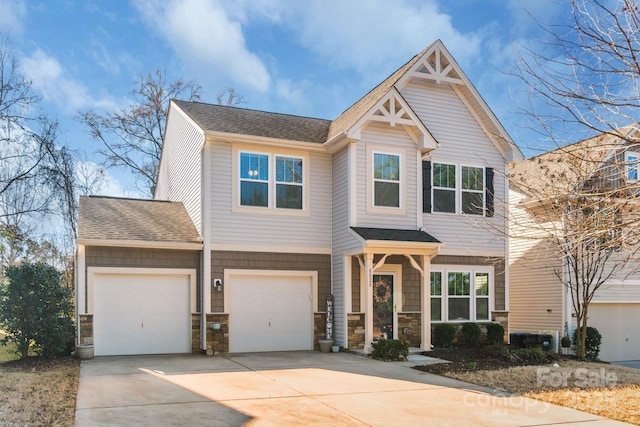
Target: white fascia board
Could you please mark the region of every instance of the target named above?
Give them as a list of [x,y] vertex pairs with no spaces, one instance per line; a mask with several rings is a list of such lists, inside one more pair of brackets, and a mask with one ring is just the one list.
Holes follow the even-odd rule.
[[93,239],[78,239],[76,244],[87,246],[99,246],[120,247],[143,248],[171,249],[194,250],[200,250],[204,247],[202,243],[182,242],[166,242],[150,241],[128,240]]
[[211,131],[205,131],[206,140],[209,142],[240,143],[267,146],[293,148],[298,150],[303,149],[309,152],[328,152],[323,143],[319,143],[272,138],[259,136]]

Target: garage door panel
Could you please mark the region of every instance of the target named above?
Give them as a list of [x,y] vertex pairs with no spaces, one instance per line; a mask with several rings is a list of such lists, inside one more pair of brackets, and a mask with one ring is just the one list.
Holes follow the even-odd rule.
[[229,294],[230,351],[235,352],[263,351],[308,350],[312,348],[312,282],[310,276],[293,276],[259,275],[253,276],[233,275],[227,288]]
[[590,305],[589,310],[589,317],[588,324],[598,329],[602,337],[600,359],[607,361],[640,360],[640,330],[637,326],[637,320],[640,315],[640,304],[605,304],[595,303]]
[[163,353],[185,353],[190,351],[191,322],[190,309],[190,280],[188,275],[135,274],[95,274],[94,279],[94,342],[96,355],[158,354]]

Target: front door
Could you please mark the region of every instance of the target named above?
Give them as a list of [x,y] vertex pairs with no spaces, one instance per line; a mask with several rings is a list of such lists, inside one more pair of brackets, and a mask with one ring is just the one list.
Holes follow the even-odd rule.
[[395,331],[394,313],[395,309],[394,298],[394,274],[374,274],[373,279],[373,340],[386,339],[393,339]]

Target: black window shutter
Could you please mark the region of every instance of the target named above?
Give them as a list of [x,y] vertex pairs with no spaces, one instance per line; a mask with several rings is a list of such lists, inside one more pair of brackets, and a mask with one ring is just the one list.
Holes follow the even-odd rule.
[[423,213],[431,213],[431,161],[422,161],[422,170],[423,192]]
[[486,217],[494,217],[494,172],[493,168],[486,168],[485,171],[486,195]]

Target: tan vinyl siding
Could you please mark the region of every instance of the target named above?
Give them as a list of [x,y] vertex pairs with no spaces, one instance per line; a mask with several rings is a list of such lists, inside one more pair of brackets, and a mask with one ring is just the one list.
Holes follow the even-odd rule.
[[[357,187],[356,191],[357,201],[357,222],[354,226],[365,227],[412,229],[417,229],[417,179],[418,175],[417,166],[417,147],[406,131],[385,125],[371,124],[362,131],[362,140],[357,143]],[[405,214],[399,215],[394,213],[393,209],[389,209],[390,213],[370,212],[368,208],[373,196],[372,181],[372,172],[368,170],[372,167],[372,152],[396,153],[405,153],[401,161],[401,175],[405,181],[403,186],[401,203]]]
[[161,200],[182,201],[198,232],[202,233],[201,215],[202,209],[201,205],[202,159],[201,153],[204,142],[204,134],[175,107],[171,106],[165,139],[156,192],[156,199]]
[[523,195],[511,190],[511,216],[510,234],[522,237],[510,239],[509,268],[509,327],[511,332],[537,332],[545,330],[556,330],[562,332],[564,328],[563,321],[563,296],[564,288],[554,272],[561,270],[561,261],[555,251],[549,249],[549,243],[539,239],[542,232],[534,229],[528,225],[531,220],[527,213],[516,204],[523,199]]
[[309,153],[310,178],[305,190],[310,192],[309,215],[280,215],[262,210],[254,212],[240,211],[233,212],[233,180],[237,179],[233,174],[233,145],[224,143],[214,143],[210,146],[212,151],[211,160],[211,214],[212,233],[209,237],[213,244],[231,244],[260,246],[277,245],[326,248],[331,247],[331,178],[331,155],[322,153]]
[[446,249],[465,249],[472,250],[505,251],[505,236],[501,231],[504,227],[506,217],[503,210],[503,203],[506,199],[504,171],[505,167],[505,159],[474,118],[465,105],[449,85],[441,85],[434,83],[412,83],[402,88],[402,94],[441,146],[433,151],[430,161],[493,167],[495,174],[494,180],[495,200],[495,215],[491,218],[450,214],[424,214],[424,225],[428,232],[446,244]]
[[332,221],[331,225],[332,235],[332,291],[334,298],[336,310],[334,320],[336,342],[342,345],[346,345],[346,320],[348,307],[344,307],[345,303],[345,289],[344,276],[345,272],[344,259],[344,251],[358,246],[356,238],[349,232],[349,147],[333,155],[332,171],[331,175],[333,191],[332,196]]

